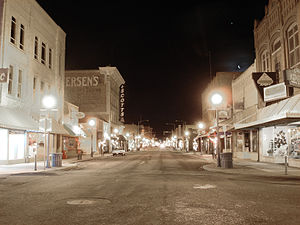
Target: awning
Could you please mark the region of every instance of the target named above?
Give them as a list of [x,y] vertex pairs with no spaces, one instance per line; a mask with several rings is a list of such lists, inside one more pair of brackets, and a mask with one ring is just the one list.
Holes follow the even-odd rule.
[[62,124],[60,124],[54,119],[52,119],[52,131],[50,133],[58,134],[67,135],[68,135],[68,133],[65,128],[64,128]]
[[235,129],[255,128],[262,127],[278,125],[285,125],[300,120],[300,95],[297,95],[292,97],[271,105],[258,110],[257,115],[257,120],[249,122],[244,124],[240,123],[235,123],[234,125]]
[[[52,134],[56,134],[69,135],[69,133],[64,129],[63,125],[58,123],[55,119],[51,118],[48,118],[46,121],[47,121],[46,126],[46,131],[52,133]],[[43,132],[44,132],[45,129],[45,118],[41,119],[40,120],[40,131]]]
[[78,126],[74,126],[69,124],[63,124],[64,129],[68,132],[70,136],[81,136],[85,137],[87,136],[85,132]]
[[31,131],[38,132],[39,130],[39,123],[33,120],[33,119],[30,115],[25,112],[20,110],[21,109],[13,109],[2,107],[0,107],[0,127],[2,128],[13,129]]

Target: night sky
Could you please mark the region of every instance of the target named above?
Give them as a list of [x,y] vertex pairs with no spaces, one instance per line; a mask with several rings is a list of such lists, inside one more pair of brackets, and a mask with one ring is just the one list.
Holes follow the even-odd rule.
[[243,1],[237,0],[179,1],[178,3],[165,1],[141,1],[137,2],[123,1],[102,1],[88,0],[84,1],[64,0],[36,0],[67,34],[66,55],[66,69],[96,69],[100,66],[116,66],[126,82],[126,123],[136,123],[140,119],[150,120],[150,125],[156,130],[158,137],[161,131],[172,128],[165,125],[167,122],[171,123],[177,120],[182,120],[189,124],[195,123],[201,119],[201,93],[210,80],[210,73],[209,52],[211,52],[211,62],[212,74],[221,71],[243,71],[254,62],[255,55],[253,39],[253,29],[254,19],[261,19],[264,15],[264,10],[268,0],[259,0]]

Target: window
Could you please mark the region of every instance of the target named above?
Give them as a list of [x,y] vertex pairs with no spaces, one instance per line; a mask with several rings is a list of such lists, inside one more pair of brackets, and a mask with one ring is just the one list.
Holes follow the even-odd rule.
[[52,66],[52,50],[50,47],[49,52],[49,67],[51,70]]
[[40,90],[42,94],[44,91],[44,87],[45,85],[43,81],[41,81],[41,83]]
[[17,97],[20,98],[21,98],[22,90],[22,70],[19,70],[18,83],[18,88]]
[[35,76],[33,79],[33,95],[35,95],[36,91],[36,87],[37,79]]
[[16,20],[13,16],[11,22],[11,34],[10,39],[11,43],[15,44],[16,40]]
[[293,25],[288,31],[288,42],[289,60],[289,66],[292,67],[298,63],[300,62],[299,42],[298,29],[297,25]]
[[37,59],[38,59],[38,39],[39,38],[35,37],[34,51],[34,58]]
[[269,60],[269,55],[267,51],[264,51],[261,58],[262,64],[262,72],[266,72],[269,71],[269,63],[270,65]]
[[41,63],[44,64],[46,63],[46,44],[42,42],[42,46],[41,57]]
[[273,52],[275,52],[281,47],[281,43],[280,40],[276,40],[273,45]]
[[13,86],[13,66],[10,66],[9,72],[8,85],[8,94],[12,94]]
[[25,29],[24,25],[21,24],[20,29],[20,46],[19,44],[20,49],[24,50],[24,37]]

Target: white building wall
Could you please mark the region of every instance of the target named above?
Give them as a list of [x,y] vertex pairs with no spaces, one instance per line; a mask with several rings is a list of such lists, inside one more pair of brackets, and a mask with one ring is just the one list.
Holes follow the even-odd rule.
[[[63,111],[63,90],[62,85],[64,74],[65,42],[65,33],[48,15],[38,4],[35,0],[10,0],[5,2],[4,6],[3,25],[2,29],[3,35],[1,46],[1,56],[0,60],[1,68],[8,68],[11,64],[14,68],[13,90],[12,95],[7,94],[8,84],[2,84],[1,100],[0,104],[7,107],[16,106],[31,113],[34,118],[38,120],[41,106],[40,101],[43,94],[40,90],[41,80],[45,85],[45,94],[48,93],[55,95],[58,103],[58,113],[56,113],[56,119],[61,120]],[[16,20],[16,44],[11,44],[10,39],[11,21],[12,15]],[[21,98],[17,98],[17,78],[19,70],[22,70],[22,94]],[[21,24],[25,26],[24,50],[20,49],[19,45],[20,41],[20,28]],[[46,65],[41,63],[41,51],[42,42],[46,44]],[[36,36],[39,40],[38,51],[38,59],[34,59],[34,41]],[[49,67],[49,49],[52,49],[52,63],[51,70]],[[36,93],[33,97],[33,78],[37,78],[36,89]],[[48,91],[48,85],[50,88]]]

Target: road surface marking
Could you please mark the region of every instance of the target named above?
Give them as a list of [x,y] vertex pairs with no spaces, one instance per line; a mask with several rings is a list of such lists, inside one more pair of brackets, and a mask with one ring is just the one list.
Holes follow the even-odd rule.
[[193,188],[196,189],[211,189],[216,188],[216,185],[212,185],[208,184],[204,185],[200,185],[196,184],[196,186],[195,184]]

